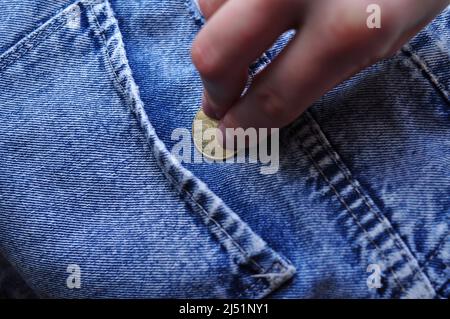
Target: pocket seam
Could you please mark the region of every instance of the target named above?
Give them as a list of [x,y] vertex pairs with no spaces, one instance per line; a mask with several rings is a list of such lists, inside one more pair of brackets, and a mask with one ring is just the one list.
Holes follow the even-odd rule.
[[[410,297],[409,293],[415,288],[421,293],[420,297],[433,298],[436,294],[428,278],[422,271],[417,261],[392,227],[387,219],[383,218],[378,210],[373,208],[374,204],[368,204],[369,198],[363,193],[358,182],[352,177],[351,173],[331,146],[312,115],[308,111],[286,130],[290,136],[294,136],[296,142],[313,164],[339,201],[350,215],[357,227],[363,232],[365,239],[369,244],[365,246],[368,250],[372,249],[369,245],[373,246],[380,256],[391,273],[394,281],[400,289],[402,297]],[[361,221],[366,218],[377,223],[375,225],[381,225],[381,229],[378,234],[365,227]],[[355,192],[357,197],[365,204],[357,203],[358,199],[346,200],[343,191],[349,186]],[[386,234],[391,242],[387,248],[381,248],[386,241],[377,244]],[[407,266],[406,274],[399,275],[403,266]],[[395,287],[389,292],[391,297],[396,295]],[[313,153],[309,151],[319,147],[321,151]],[[403,263],[395,258],[397,253],[401,256]],[[325,160],[331,160],[331,163],[320,164]],[[402,281],[406,281],[408,285],[403,285]],[[424,295],[421,289],[427,291]],[[412,280],[418,276],[419,280]],[[374,231],[378,226],[373,226]],[[339,180],[331,182],[337,178]],[[362,211],[357,212],[358,208]]]
[[[244,282],[236,296],[241,297],[263,297],[276,289],[294,275],[295,269],[288,260],[274,251],[233,212],[229,209],[223,201],[210,191],[208,187],[178,163],[171,156],[157,136],[147,116],[139,95],[139,89],[133,79],[132,72],[127,59],[122,37],[112,8],[108,0],[103,0],[98,4],[89,6],[89,11],[98,34],[102,39],[106,60],[114,75],[114,79],[128,104],[131,112],[135,115],[155,159],[163,174],[178,194],[190,207],[193,212],[199,214],[208,230],[214,235],[219,244],[223,245],[232,262],[239,267],[250,267],[253,274],[249,276],[238,271],[234,275],[251,282]],[[237,223],[243,230],[243,234],[236,238],[231,235],[228,229],[232,229]],[[259,258],[270,266],[264,267],[254,257]],[[228,243],[232,244],[237,250],[237,252],[230,248]],[[227,221],[227,227],[222,224]],[[248,246],[247,250],[244,246]]]
[[42,25],[30,33],[15,44],[0,56],[0,73],[2,72],[26,54],[34,49],[47,38],[61,28],[71,17],[74,13],[83,12],[85,8],[79,5],[84,2],[87,4],[98,2],[100,0],[95,0],[85,1],[81,0],[70,5],[58,13],[48,20]]
[[441,81],[437,75],[435,75],[424,59],[409,45],[405,45],[401,50],[414,64],[418,69],[426,74],[429,80],[432,84],[441,94],[448,105],[450,105],[450,93],[445,86]]

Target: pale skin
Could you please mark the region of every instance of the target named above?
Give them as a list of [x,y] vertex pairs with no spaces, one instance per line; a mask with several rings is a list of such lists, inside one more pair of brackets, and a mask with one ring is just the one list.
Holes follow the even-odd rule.
[[[225,128],[281,128],[292,122],[320,97],[338,84],[366,67],[392,55],[450,4],[450,0],[198,0],[200,8],[208,22],[193,42],[192,59],[202,78],[204,85],[203,109],[207,115],[220,120],[220,127],[223,132]],[[248,67],[272,45],[281,34],[290,29],[297,30],[295,37],[276,59],[256,77],[250,89],[242,96],[243,89],[247,81]],[[381,9],[381,28],[367,28],[367,7],[371,4],[377,4]]]

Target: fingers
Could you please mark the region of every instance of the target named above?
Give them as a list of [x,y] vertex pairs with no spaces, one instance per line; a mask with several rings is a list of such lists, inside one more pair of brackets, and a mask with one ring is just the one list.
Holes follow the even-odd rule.
[[[370,64],[388,56],[407,39],[412,36],[448,4],[448,0],[436,0],[434,6],[418,0],[378,0],[383,17],[382,28],[369,28],[367,24],[367,7],[369,0],[312,1],[292,0],[198,0],[208,22],[195,40],[192,51],[193,62],[201,74],[205,89],[203,105],[206,114],[221,120],[220,128],[226,137],[225,128],[281,128],[296,119],[307,107],[333,87]],[[299,27],[301,21],[301,30],[273,63],[260,74],[243,97],[241,95],[246,83],[248,66],[254,61],[286,30]]]
[[204,109],[207,114],[220,119],[226,112],[240,97],[247,81],[248,68],[280,35],[294,24],[297,10],[291,6],[280,5],[287,0],[269,0],[265,1],[257,0],[227,0],[213,15],[194,41],[192,52],[192,59],[202,78],[205,89]]
[[405,31],[400,37],[394,47],[394,50],[399,49],[406,43],[415,35],[433,20],[435,16],[436,16],[450,4],[450,0],[436,0],[432,2],[426,2],[419,0],[414,0],[414,5],[410,5],[411,10],[405,10],[401,12],[401,17],[398,19],[408,23],[405,27]]
[[[226,135],[225,128],[280,128],[292,122],[310,105],[337,84],[376,60],[386,49],[379,46],[379,41],[386,40],[375,31],[367,29],[364,15],[360,14],[361,18],[357,18],[355,13],[347,23],[335,24],[332,19],[325,23],[313,15],[303,24],[302,31],[298,33],[281,55],[266,69],[259,75],[244,97],[239,100],[227,113],[222,120],[220,126],[222,133]],[[323,8],[321,15],[325,12]]]

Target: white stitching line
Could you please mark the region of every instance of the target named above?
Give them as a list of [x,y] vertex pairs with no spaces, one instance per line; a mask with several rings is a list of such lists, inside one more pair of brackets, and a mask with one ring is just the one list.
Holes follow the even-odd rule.
[[[369,233],[362,225],[359,221],[357,217],[354,213],[325,174],[321,168],[311,155],[307,149],[305,148],[300,140],[298,140],[300,146],[304,151],[313,164],[328,184],[335,194],[340,202],[343,204],[346,209],[351,215],[357,224],[366,235],[368,239],[374,246],[382,257],[387,263],[387,266],[394,277],[394,279],[398,284],[403,292],[405,292],[404,288],[399,279],[395,271],[389,264],[389,260],[384,253],[378,246],[374,241]],[[317,139],[316,133],[311,130],[311,132],[315,138],[320,144],[323,148],[324,146],[321,141]],[[310,125],[305,119],[304,123],[311,129]],[[339,167],[340,171],[342,169]]]
[[[12,47],[2,54],[0,56],[0,73],[13,64],[19,59],[29,52],[33,50],[46,39],[49,37],[65,25],[65,23],[74,17],[76,8],[78,8],[83,11],[79,6],[83,1],[81,0],[71,5],[63,10],[34,31],[22,39]],[[50,29],[55,26],[55,29]],[[25,46],[30,45],[29,48]],[[7,61],[9,57],[11,60]],[[25,49],[20,52],[24,47]],[[39,37],[43,36],[43,38]],[[95,1],[97,0],[90,0]]]
[[339,201],[343,204],[346,209],[351,215],[356,223],[362,230],[365,234],[368,240],[372,243],[383,259],[387,262],[387,266],[392,274],[395,280],[403,292],[406,292],[398,277],[396,273],[389,264],[387,257],[374,241],[371,236],[359,221],[357,217],[345,201],[341,196],[337,190],[324,173],[320,167],[310,154],[309,151],[304,148],[299,140],[301,147],[304,151],[313,164],[328,184],[335,194]]
[[[442,253],[442,251],[441,250],[446,243],[449,236],[448,232],[442,239],[436,247],[435,249],[424,262],[421,267],[421,270],[424,271],[424,270],[428,264],[430,262],[438,255]],[[446,262],[443,262],[444,265],[449,266]]]
[[[329,156],[339,168],[341,172],[352,187],[357,193],[363,201],[365,205],[369,210],[384,227],[383,227],[388,233],[392,241],[399,251],[401,255],[405,260],[407,264],[413,278],[417,275],[420,275],[424,279],[429,280],[423,273],[420,268],[418,262],[408,254],[405,250],[398,241],[392,228],[385,219],[381,218],[377,210],[373,209],[372,205],[368,201],[367,197],[363,195],[358,185],[356,185],[352,177],[348,175],[348,170],[342,167],[342,162],[337,158],[335,153],[331,150],[329,145],[326,142],[320,132],[317,132],[317,128],[314,127],[308,123],[308,125],[314,135],[318,137],[320,143],[326,150]],[[425,283],[422,284],[430,294],[435,295],[434,291],[430,289],[429,285]],[[415,261],[419,267],[413,267],[412,263]]]
[[[269,286],[262,289],[257,290],[256,294],[253,290],[258,285],[262,283],[263,284],[264,275],[265,275],[273,269],[277,267],[275,266],[278,265],[283,268],[281,269],[287,270],[285,266],[280,263],[281,262],[275,261],[264,273],[257,275],[253,275],[250,277],[257,278],[254,283],[249,285],[241,292],[237,295],[239,299],[240,298],[249,293],[249,291],[252,298],[257,295],[257,293],[258,293],[264,295],[268,292],[270,293],[270,292],[274,290],[271,290],[271,286],[272,282],[268,281],[271,282]],[[279,273],[274,274],[279,276]],[[257,276],[262,276],[260,277],[255,277]]]
[[[178,183],[175,178],[168,173],[166,171],[163,167],[160,167],[166,177],[170,178],[170,182],[178,189],[186,193],[193,202],[201,209],[203,213],[219,227],[235,245],[239,249],[246,259],[248,259],[251,261],[263,272],[264,268],[251,258],[249,255],[219,223],[212,217],[210,217],[206,210],[195,200],[192,194],[182,187],[178,187]],[[107,47],[107,42],[106,38],[103,33],[101,33],[105,46],[106,55],[108,56],[108,62],[113,71],[115,77],[124,95],[128,96],[126,89],[122,85],[119,78],[117,73],[111,62],[108,48]],[[103,30],[100,25],[96,15],[93,11],[98,27]],[[91,10],[95,10],[92,7],[91,5]],[[178,192],[180,195],[180,191]]]
[[[217,226],[221,232],[223,232],[238,249],[241,253],[245,259],[252,263],[258,268],[260,272],[264,273],[265,271],[263,267],[253,259],[235,239],[225,230],[221,224],[208,214],[204,207],[197,202],[191,193],[182,187],[178,187],[178,183],[173,176],[172,176],[162,167],[160,167],[164,173],[164,175],[170,179],[171,184],[175,186],[179,193],[184,191],[188,196],[191,202],[192,202],[201,210],[203,214]],[[113,72],[115,78],[118,83],[121,90],[124,95],[129,99],[128,95],[125,89],[122,85],[119,77],[114,67],[110,58],[110,54],[108,48],[107,41],[102,28],[97,18],[96,12],[92,5],[90,5],[90,9],[95,19],[104,43],[105,52],[107,57],[108,62]],[[275,261],[283,268],[279,275],[283,275],[287,273],[288,268],[284,265],[280,263],[281,259]],[[244,290],[247,291],[255,286],[260,283],[263,283],[263,278],[259,278],[251,285]],[[271,249],[268,248],[266,243],[266,248]],[[134,103],[130,101],[128,102]]]
[[446,99],[447,103],[450,103],[450,94],[448,90],[446,89],[445,85],[442,84],[439,79],[431,70],[428,66],[426,62],[422,59],[410,45],[406,45],[401,49],[405,52],[409,54],[411,60],[418,66],[420,70],[424,71],[429,76],[431,81],[443,94]]

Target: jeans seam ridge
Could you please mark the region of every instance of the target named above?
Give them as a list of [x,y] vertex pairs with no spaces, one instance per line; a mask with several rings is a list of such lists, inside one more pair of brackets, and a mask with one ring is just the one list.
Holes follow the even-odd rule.
[[[325,180],[339,201],[350,214],[357,225],[363,232],[368,240],[376,249],[385,262],[394,279],[402,292],[406,292],[406,290],[402,283],[401,276],[399,276],[391,264],[391,260],[378,245],[368,230],[361,224],[360,219],[353,211],[345,198],[343,198],[339,191],[324,171],[318,162],[308,150],[310,148],[303,145],[302,141],[311,136],[319,143],[319,147],[323,148],[326,153],[325,157],[330,158],[339,172],[344,178],[346,182],[359,197],[364,202],[368,199],[363,197],[360,191],[355,190],[355,185],[348,180],[348,176],[342,171],[343,169],[341,163],[336,163],[336,159],[330,155],[330,151],[323,141],[321,136],[316,136],[320,133],[314,131],[312,126],[315,122],[313,117],[308,112],[300,118],[299,124],[307,125],[309,130],[300,130],[300,135],[306,136],[306,138],[298,138],[297,142],[304,151],[307,156]],[[380,220],[373,211],[373,209],[367,211],[367,203],[363,203],[366,207],[365,211],[371,213],[370,219],[376,218],[377,224],[381,224],[382,228],[381,234],[386,233],[386,224]],[[398,242],[392,238],[392,233],[387,232],[388,236],[399,254],[403,258],[405,259],[403,249],[398,248]],[[426,281],[425,288],[431,295],[435,294],[430,288],[428,277],[425,277]],[[412,270],[409,259],[404,260],[404,264],[408,264],[410,271]],[[294,129],[297,125],[294,125],[290,130]],[[416,271],[413,271],[414,277]],[[328,166],[331,164],[323,164]],[[336,173],[332,173],[333,177]],[[362,204],[358,204],[360,207]]]
[[3,71],[23,56],[37,47],[44,40],[57,31],[70,19],[76,8],[80,8],[80,14],[85,9],[80,7],[80,4],[94,2],[99,0],[79,0],[57,13],[33,31],[24,37],[11,47],[7,51],[0,55],[0,72]]
[[437,256],[441,253],[441,250],[449,236],[449,234],[446,234],[440,241],[434,250],[423,263],[421,266],[422,271],[428,264],[430,262]]
[[363,232],[370,243],[374,246],[376,250],[385,261],[389,270],[392,274],[394,278],[394,281],[396,281],[402,291],[406,291],[405,290],[396,273],[390,266],[386,256],[385,255],[371,237],[367,230],[362,226],[359,220],[353,211],[342,197],[339,192],[336,188],[331,182],[317,162],[305,147],[303,147],[302,142],[298,141],[301,147],[307,156],[319,172],[322,177],[327,183],[328,185],[334,193],[339,202],[343,205],[347,212],[350,214],[357,225]]
[[448,260],[448,258],[444,258],[442,255],[446,244],[448,244],[448,240],[449,234],[446,234],[441,240],[432,253],[428,257],[421,266],[421,270],[424,272],[427,272],[427,268],[432,261],[436,260],[439,266],[446,266],[442,269],[432,269],[438,275],[432,277],[432,281],[436,287],[435,289],[439,297],[445,297],[440,294],[440,290],[442,290],[448,280],[445,273],[450,267]]
[[[331,147],[328,142],[324,140],[323,134],[318,127],[318,123],[313,123],[316,125],[309,125],[315,135],[318,137],[319,141],[330,157],[337,166],[348,182],[362,200],[367,209],[372,213],[388,234],[400,254],[405,260],[411,272],[413,278],[418,275],[429,281],[429,278],[422,272],[418,262],[409,251],[407,246],[399,242],[398,236],[386,218],[381,216],[379,211],[372,206],[374,205],[370,203],[367,197],[360,188],[359,183],[357,184],[346,166],[343,164],[341,159],[336,157],[336,153],[330,149]],[[435,292],[429,289],[427,284],[425,289],[430,290],[430,293],[434,294]],[[307,114],[310,116],[310,120],[314,121],[311,115]]]
[[440,79],[435,74],[428,65],[426,61],[420,56],[418,52],[415,51],[411,45],[405,45],[401,50],[420,70],[428,75],[429,79],[433,85],[443,96],[448,105],[450,102],[450,93],[447,89],[445,85],[441,83]]
[[326,151],[328,155],[337,166],[355,192],[356,192],[363,202],[366,207],[369,211],[383,227],[383,232],[386,232],[389,236],[398,252],[405,262],[402,266],[407,265],[410,271],[410,275],[404,276],[403,279],[407,278],[411,275],[413,279],[417,276],[423,277],[421,281],[424,281],[423,286],[431,295],[435,295],[435,291],[433,290],[429,279],[421,270],[418,262],[409,250],[406,244],[403,243],[386,218],[381,216],[379,211],[373,207],[374,203],[369,203],[369,199],[367,197],[362,191],[358,182],[352,177],[350,172],[341,159],[337,157],[337,153],[333,150],[321,131],[319,125],[315,121],[311,114],[308,113],[309,121],[309,126],[313,133],[318,138],[319,142]]
[[[173,159],[169,155],[165,154],[165,146],[158,139],[155,132],[146,115],[140,100],[138,89],[132,77],[126,57],[122,39],[119,33],[119,45],[115,46],[114,50],[120,50],[119,58],[114,58],[120,60],[115,62],[126,66],[125,70],[120,71],[120,76],[117,71],[117,67],[112,60],[111,53],[108,47],[109,45],[105,35],[105,31],[97,17],[97,9],[91,5],[90,10],[103,42],[104,50],[109,66],[112,70],[115,79],[123,95],[129,103],[130,110],[134,113],[148,143],[155,159],[163,174],[181,197],[183,199],[182,193],[188,196],[187,201],[199,209],[204,218],[211,221],[216,225],[218,232],[223,234],[239,252],[245,264],[249,262],[257,267],[259,274],[267,272],[255,259],[251,257],[247,250],[241,246],[239,242],[214,218],[208,212],[195,198],[193,193],[186,189],[174,175],[170,173],[171,168],[175,168],[184,177],[186,181],[192,181],[202,194],[209,196],[217,196],[211,192],[204,183],[194,178],[190,172],[186,171],[178,163],[173,163]],[[268,288],[260,293],[264,294],[266,290],[272,291],[278,287],[277,282],[283,283],[292,277],[295,269],[287,260],[269,247],[267,243],[263,241],[264,244],[262,248],[250,247],[256,254],[260,254],[267,250],[270,252],[268,259],[272,264],[271,268],[276,264],[282,266],[278,274],[280,280],[271,280],[260,278],[251,278],[254,282],[249,286],[239,295],[241,296],[260,283]],[[252,238],[258,238],[262,240],[244,221],[240,220],[238,216],[228,210],[224,203],[218,198],[220,202],[219,208],[223,210],[232,217],[233,223],[242,223],[251,234]],[[102,0],[96,5],[104,5],[106,10],[107,19],[114,19],[110,26],[116,26],[117,22],[114,16],[109,0]],[[210,229],[217,241],[222,245],[224,245],[228,255],[231,257],[236,257],[234,252],[227,249],[223,238]],[[231,261],[239,267],[243,266],[232,258]],[[164,157],[169,157],[170,164],[164,162]],[[232,273],[240,277],[248,277],[243,274]],[[115,35],[121,31],[115,30]],[[122,80],[121,75],[125,75]],[[208,228],[211,226],[204,225]]]

